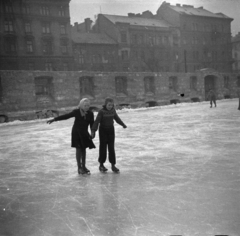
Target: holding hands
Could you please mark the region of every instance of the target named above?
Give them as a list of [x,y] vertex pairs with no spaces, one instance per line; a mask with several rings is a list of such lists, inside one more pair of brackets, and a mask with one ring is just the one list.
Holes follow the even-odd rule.
[[95,137],[95,131],[91,131],[91,138],[94,139]]

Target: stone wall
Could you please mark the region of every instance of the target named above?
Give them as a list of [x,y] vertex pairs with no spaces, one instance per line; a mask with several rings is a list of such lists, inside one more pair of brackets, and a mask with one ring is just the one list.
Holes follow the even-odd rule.
[[[20,71],[0,71],[1,92],[0,109],[0,115],[5,115],[9,117],[19,117],[15,114],[35,114],[32,118],[40,111],[45,110],[65,111],[78,105],[80,98],[87,97],[92,101],[90,106],[100,108],[106,97],[112,97],[115,101],[116,105],[130,104],[132,108],[147,106],[148,102],[153,102],[157,105],[163,105],[170,104],[170,100],[176,99],[182,102],[190,102],[192,98],[197,98],[201,101],[205,100],[206,93],[205,88],[205,77],[209,75],[215,78],[215,89],[218,99],[222,99],[227,96],[230,97],[237,97],[237,74],[222,74],[209,70],[205,70],[194,73],[172,73],[168,72],[160,73],[154,73],[150,72],[138,73],[111,72],[107,73],[87,72],[78,72],[74,71],[68,72]],[[51,78],[52,88],[50,94],[44,95],[36,95],[36,87],[35,78],[44,77]],[[92,94],[81,94],[80,77],[91,77],[93,86],[92,90]],[[117,93],[115,78],[118,76],[125,77],[127,82],[126,93]],[[151,75],[154,79],[154,92],[149,92],[145,91],[144,78]],[[177,89],[169,88],[169,77],[177,76]],[[190,76],[197,76],[197,84],[196,89],[190,89]],[[224,76],[228,76],[228,89],[224,83]],[[180,97],[179,94],[185,94]]]

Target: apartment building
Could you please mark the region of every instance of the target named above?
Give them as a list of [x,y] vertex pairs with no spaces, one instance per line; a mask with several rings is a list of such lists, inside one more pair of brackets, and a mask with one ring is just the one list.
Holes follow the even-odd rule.
[[73,65],[72,46],[70,24],[69,4],[70,0],[0,0],[0,70],[45,70],[49,71],[56,70],[71,70]]

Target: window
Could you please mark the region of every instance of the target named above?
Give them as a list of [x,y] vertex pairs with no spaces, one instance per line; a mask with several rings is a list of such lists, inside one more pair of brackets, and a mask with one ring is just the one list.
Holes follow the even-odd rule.
[[2,102],[3,95],[2,82],[1,76],[0,78],[0,102]]
[[159,36],[157,38],[157,43],[158,45],[162,45],[162,38],[163,37]]
[[146,76],[148,77],[144,77],[144,81],[145,93],[155,93],[155,88],[154,77],[152,76]]
[[143,44],[144,43],[143,36],[144,35],[139,35],[138,40],[138,44]]
[[67,42],[65,41],[61,41],[61,50],[62,54],[67,54],[68,52]]
[[12,53],[16,52],[16,39],[11,37],[7,37],[9,38],[5,38],[4,45],[5,51],[8,53]]
[[7,2],[6,0],[5,3],[4,9],[6,13],[13,13],[13,9],[12,5],[10,1]]
[[52,54],[53,50],[52,49],[52,41],[46,41],[48,40],[44,41],[43,42],[43,53],[46,54]]
[[84,77],[80,77],[80,95],[83,96],[85,95],[94,96],[94,86],[93,77],[87,76],[82,76]]
[[92,62],[95,63],[101,63],[102,62],[101,59],[101,55],[97,54],[94,54],[92,57]]
[[40,14],[46,16],[50,15],[49,14],[49,7],[47,6],[41,6],[40,9]]
[[195,76],[191,76],[190,79],[190,89],[193,90],[197,90],[197,77]]
[[5,32],[13,32],[14,31],[13,28],[13,21],[11,20],[5,20],[4,28]]
[[27,53],[33,53],[33,41],[31,40],[27,40],[26,43]]
[[42,25],[42,33],[45,34],[50,34],[51,32],[50,27],[50,23],[46,22],[43,22]]
[[52,63],[50,62],[46,62],[45,65],[45,70],[48,71],[53,71]]
[[135,34],[131,36],[131,43],[134,44],[138,44],[138,38],[137,34]]
[[153,44],[154,46],[154,37],[152,36],[148,36],[148,44],[152,46]]
[[124,76],[117,76],[116,78],[115,76],[115,80],[116,92],[118,94],[123,94],[127,95],[127,78]]
[[30,13],[30,9],[29,5],[24,5],[23,4],[22,9],[23,14],[29,15]]
[[28,34],[32,32],[31,27],[31,23],[30,22],[26,22],[25,25],[25,33]]
[[169,43],[168,38],[169,37],[165,36],[163,38],[163,43],[166,45]]
[[59,9],[59,16],[65,16],[65,7],[61,6]]
[[229,88],[229,76],[224,76],[224,86],[225,88]]
[[240,87],[240,76],[238,76],[237,79],[237,87]]
[[127,41],[127,36],[126,32],[122,32],[120,33],[121,37],[121,41],[122,43],[126,43]]
[[127,60],[128,58],[128,51],[126,50],[124,50],[120,53],[122,53],[121,56],[122,56],[122,60]]
[[169,78],[169,88],[177,92],[178,86],[178,80],[176,76],[172,76],[170,77]]
[[84,64],[84,58],[83,54],[79,54],[78,57],[79,64]]
[[40,96],[45,95],[52,96],[53,94],[53,81],[52,77],[44,76],[40,77],[35,78],[35,92],[36,96]]
[[66,25],[62,24],[60,26],[60,34],[65,35],[66,33]]
[[179,36],[173,36],[173,44],[174,46],[178,46],[178,40],[179,42],[178,37]]

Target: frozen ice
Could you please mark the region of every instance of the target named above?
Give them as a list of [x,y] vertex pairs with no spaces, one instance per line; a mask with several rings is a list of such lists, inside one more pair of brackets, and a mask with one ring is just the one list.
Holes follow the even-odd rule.
[[99,140],[97,134],[94,140],[97,149],[87,150],[87,166],[91,171],[91,175],[84,176],[78,175],[74,148],[71,148],[71,129],[74,119],[46,124],[46,120],[22,121],[0,124],[0,236],[107,236],[168,236],[172,235],[197,236],[219,235],[240,236],[240,113],[237,99],[230,99],[217,101],[217,107],[209,109],[209,102],[179,104],[160,107],[133,109],[124,109],[118,112],[120,117],[128,127],[127,130],[115,123],[116,135],[116,142],[117,166],[120,170],[119,174],[111,173],[110,164],[106,161],[106,166],[109,170],[107,174],[100,173],[98,169],[98,150]]

